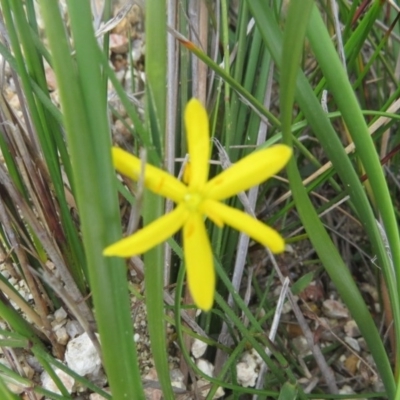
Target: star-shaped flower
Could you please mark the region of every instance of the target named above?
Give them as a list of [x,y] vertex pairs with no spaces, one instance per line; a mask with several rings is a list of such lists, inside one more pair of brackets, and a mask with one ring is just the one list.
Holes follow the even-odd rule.
[[[205,109],[198,100],[192,98],[187,105],[185,111],[185,120],[190,166],[186,184],[164,171],[149,164],[144,165],[144,184],[150,190],[174,201],[177,205],[173,211],[163,216],[132,235],[111,245],[104,250],[104,255],[127,257],[141,254],[165,241],[183,227],[183,245],[188,285],[195,304],[201,309],[207,311],[212,307],[215,288],[215,275],[212,251],[204,222],[206,216],[221,228],[226,224],[246,234],[275,253],[284,251],[284,240],[276,231],[242,211],[226,205],[222,201],[236,194],[260,183],[271,177],[284,167],[293,152],[287,145],[276,145],[252,153],[208,181],[210,148],[208,117]],[[113,148],[112,152],[115,168],[121,173],[137,181],[141,175],[141,160],[119,148]]]

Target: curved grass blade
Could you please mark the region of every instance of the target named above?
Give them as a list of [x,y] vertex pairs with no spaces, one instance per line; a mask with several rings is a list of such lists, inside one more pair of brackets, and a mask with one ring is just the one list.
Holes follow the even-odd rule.
[[[363,326],[362,333],[369,329],[374,331],[374,335],[369,335],[369,344],[372,345],[371,351],[375,350],[375,361],[380,363],[380,371],[389,394],[393,395],[394,385],[389,363],[384,349],[373,321],[359,292],[347,268],[320,221],[310,201],[302,184],[300,174],[293,159],[288,167],[288,173],[292,188],[294,198],[302,220],[312,242],[325,267],[337,286],[339,292],[349,307],[358,324]],[[290,143],[291,139],[290,127],[295,87],[302,46],[299,42],[299,34],[297,30],[285,31],[282,53],[281,82],[282,93],[281,98],[281,106],[283,137],[285,142]],[[294,59],[296,52],[292,49],[296,43],[298,47],[298,59]],[[295,13],[298,26],[298,18],[301,13],[300,9]],[[353,301],[353,307],[349,306]],[[359,318],[361,312],[363,317]],[[339,272],[344,275],[339,276]],[[342,278],[346,277],[346,281]]]

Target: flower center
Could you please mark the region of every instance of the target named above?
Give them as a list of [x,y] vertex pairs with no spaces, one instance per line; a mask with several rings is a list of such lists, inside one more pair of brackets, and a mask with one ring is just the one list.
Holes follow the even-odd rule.
[[198,193],[191,193],[189,192],[184,195],[184,199],[183,199],[187,208],[190,210],[188,211],[194,212],[198,211],[198,208],[201,203],[203,199],[201,195]]

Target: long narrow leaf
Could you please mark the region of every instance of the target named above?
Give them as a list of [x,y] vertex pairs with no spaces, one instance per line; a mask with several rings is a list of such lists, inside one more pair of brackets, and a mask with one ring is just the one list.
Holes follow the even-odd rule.
[[100,97],[104,94],[96,41],[91,21],[92,17],[89,2],[69,1],[68,6],[76,50],[76,63],[71,57],[63,23],[59,13],[58,4],[51,0],[41,0],[40,4],[53,61],[58,84],[73,168],[78,208],[81,216],[82,232],[89,272],[90,282],[103,351],[104,362],[111,388],[115,398],[144,398],[134,343],[124,262],[114,258],[104,258],[101,253],[107,245],[119,239],[121,235],[113,165],[111,164],[110,141],[105,103]]

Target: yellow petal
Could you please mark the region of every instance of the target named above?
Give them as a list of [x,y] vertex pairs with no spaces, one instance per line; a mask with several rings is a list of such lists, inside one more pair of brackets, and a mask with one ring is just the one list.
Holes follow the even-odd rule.
[[213,303],[215,288],[215,273],[213,263],[213,258],[210,244],[201,213],[191,213],[184,226],[183,233],[184,252],[188,283],[189,289],[195,303],[200,309],[207,311],[212,307]]
[[257,151],[245,157],[209,181],[204,188],[203,193],[208,197],[217,200],[223,200],[260,183],[268,179],[282,169],[288,161],[293,151],[287,145],[275,145],[265,149]]
[[188,216],[188,212],[183,205],[180,205],[171,212],[156,220],[134,234],[115,243],[109,246],[103,251],[103,255],[108,256],[112,256],[129,257],[141,254],[147,251],[153,247],[163,242],[179,230],[183,225]]
[[186,107],[184,116],[190,163],[190,168],[189,187],[198,189],[202,187],[208,179],[209,167],[210,145],[208,116],[205,109],[199,100],[193,98],[188,103]]
[[[224,224],[224,222],[220,215],[211,207],[210,208],[210,204],[214,204],[213,203],[215,201],[206,199],[200,204],[199,209],[201,213],[205,215],[216,225],[220,228],[223,228]],[[209,203],[210,200],[212,203]]]
[[[176,202],[180,202],[187,190],[187,187],[180,181],[168,173],[147,163],[145,166],[144,178],[145,186],[154,193],[159,194]],[[119,148],[113,147],[112,149],[113,163],[118,172],[136,181],[139,180],[141,172],[141,160],[135,156]]]
[[284,240],[278,232],[256,219],[240,210],[230,207],[218,201],[212,200],[205,200],[202,208],[206,214],[208,214],[208,210],[219,215],[219,216],[223,222],[237,230],[246,234],[256,241],[267,247],[274,253],[280,253],[284,251],[285,245]]

